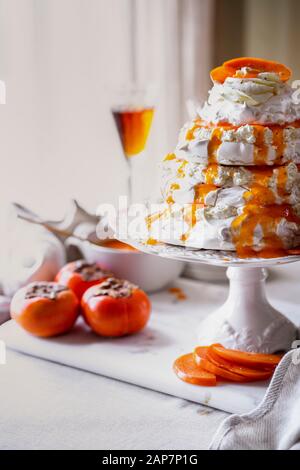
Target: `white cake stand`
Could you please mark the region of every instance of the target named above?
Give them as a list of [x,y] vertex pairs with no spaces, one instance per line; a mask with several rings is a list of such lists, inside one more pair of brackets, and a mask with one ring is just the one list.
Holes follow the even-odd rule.
[[282,314],[271,306],[267,299],[265,287],[266,273],[266,267],[299,261],[300,256],[290,256],[268,259],[259,258],[245,259],[238,258],[235,252],[226,251],[202,250],[166,244],[148,245],[142,241],[126,240],[129,244],[146,253],[188,262],[201,263],[228,267],[227,274],[230,284],[228,297],[225,303],[200,324],[198,332],[198,339],[199,345],[207,345],[218,342],[228,347],[242,350],[269,353],[290,349],[293,341],[297,338],[297,327]]

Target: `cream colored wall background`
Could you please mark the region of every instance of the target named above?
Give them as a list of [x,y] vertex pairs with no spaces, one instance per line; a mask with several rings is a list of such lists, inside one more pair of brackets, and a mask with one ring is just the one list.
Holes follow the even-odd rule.
[[119,141],[115,139],[110,110],[111,89],[117,85],[120,75],[126,79],[129,75],[129,31],[127,26],[128,4],[126,0],[54,0],[0,0],[0,74],[7,84],[7,105],[0,107],[1,129],[0,151],[1,165],[1,177],[0,194],[2,203],[11,200],[18,200],[40,211],[61,212],[66,205],[69,197],[75,196],[91,207],[98,198],[113,195],[113,187],[123,187],[122,173],[126,171],[120,150]]
[[[156,82],[158,107],[149,144],[149,161],[144,184],[155,185],[155,169],[163,154],[174,147],[178,130],[185,118],[185,99],[192,96],[204,98],[210,85],[208,74],[211,67],[224,59],[243,54],[274,58],[294,67],[295,78],[300,78],[300,63],[298,57],[300,0],[45,0],[0,0],[0,78],[7,82],[7,104],[0,107],[0,158],[1,170],[0,199],[2,212],[10,200],[17,200],[46,215],[57,216],[62,214],[70,197],[75,197],[92,210],[102,201],[116,201],[117,195],[126,191],[127,169],[110,113],[110,107],[114,99],[114,90],[132,75],[132,53],[136,54],[137,74],[140,81]],[[137,9],[135,29],[130,21],[134,4]],[[135,48],[132,47],[132,30],[135,36]]]
[[[157,163],[164,153],[174,147],[178,130],[181,124],[184,95],[192,95],[207,87],[211,41],[210,13],[214,4],[213,0],[99,0],[0,0],[0,76],[7,84],[7,104],[0,107],[0,150],[1,172],[0,197],[2,210],[10,200],[17,200],[44,214],[57,217],[62,214],[70,197],[76,197],[88,208],[93,209],[102,201],[116,201],[118,194],[126,192],[127,169],[110,113],[110,107],[114,99],[114,90],[131,77],[132,55],[135,50],[139,78],[157,83],[158,108],[149,145],[150,163],[144,174],[146,184],[153,185]],[[187,49],[191,60],[197,58],[202,64],[200,72],[188,80],[181,65]],[[132,33],[131,14],[135,3],[137,7],[137,27],[135,31],[136,47],[132,48]],[[207,46],[202,52],[196,46],[200,38]]]
[[292,68],[294,73],[294,79],[300,79],[300,58],[299,54],[300,36],[300,0],[246,0],[245,5],[244,24],[245,22],[245,55],[255,55],[283,62]]
[[214,31],[215,45],[213,63],[217,65],[229,58],[240,56],[255,56],[280,61],[290,66],[293,70],[295,79],[300,79],[300,59],[299,55],[300,33],[300,0],[215,0],[215,27]]

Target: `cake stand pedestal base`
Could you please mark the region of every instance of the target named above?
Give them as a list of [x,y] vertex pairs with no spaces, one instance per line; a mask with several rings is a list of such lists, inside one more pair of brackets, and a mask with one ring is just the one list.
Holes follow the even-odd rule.
[[266,296],[265,285],[266,273],[265,269],[258,267],[243,267],[237,266],[227,268],[227,276],[230,282],[229,296],[224,304],[216,311],[209,315],[207,319],[201,323],[198,332],[198,345],[209,345],[213,343],[220,343],[225,346],[234,349],[240,349],[245,351],[269,353],[290,349],[297,334],[297,330],[294,324],[269,304]]

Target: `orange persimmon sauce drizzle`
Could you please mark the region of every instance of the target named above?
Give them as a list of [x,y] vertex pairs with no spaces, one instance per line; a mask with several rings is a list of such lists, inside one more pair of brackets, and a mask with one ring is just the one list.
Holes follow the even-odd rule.
[[[254,151],[254,165],[245,167],[252,175],[252,181],[244,192],[245,205],[241,214],[236,217],[232,223],[233,240],[236,246],[236,251],[240,257],[251,257],[259,256],[269,258],[287,254],[281,239],[276,234],[277,228],[282,218],[300,225],[300,221],[289,204],[284,203],[287,196],[287,165],[281,165],[285,147],[284,134],[284,129],[288,127],[300,128],[300,120],[284,125],[279,125],[252,123],[255,138]],[[194,202],[184,209],[184,219],[188,226],[188,230],[181,237],[182,241],[187,241],[197,220],[197,208],[205,206],[205,198],[208,193],[217,189],[217,184],[220,166],[218,162],[218,150],[222,142],[223,131],[227,129],[236,129],[240,126],[234,126],[225,121],[215,124],[196,119],[186,135],[186,140],[193,140],[197,129],[204,127],[212,130],[208,145],[208,159],[207,166],[203,171],[204,183],[195,186]],[[266,249],[256,252],[251,247],[255,245],[255,231],[258,227],[262,231]],[[273,165],[268,165],[268,159],[269,145],[272,145],[276,152],[276,157]],[[265,131],[267,127],[273,131],[273,142],[267,145],[265,141]],[[178,177],[184,177],[187,161],[183,161],[176,173]],[[173,204],[174,200],[172,196],[173,191],[180,189],[179,185],[173,183],[167,202],[169,204]],[[176,159],[176,155],[170,153],[164,160],[171,160]],[[276,193],[283,201],[276,199]],[[273,184],[271,189],[271,179]]]

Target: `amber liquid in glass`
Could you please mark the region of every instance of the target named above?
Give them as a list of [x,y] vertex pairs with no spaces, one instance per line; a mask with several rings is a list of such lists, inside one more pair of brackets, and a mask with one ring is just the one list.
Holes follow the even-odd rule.
[[124,152],[127,158],[138,154],[144,150],[145,148],[152,122],[154,111],[154,107],[146,107],[144,108],[132,108],[127,109],[121,108],[112,110],[113,115],[118,131]]

